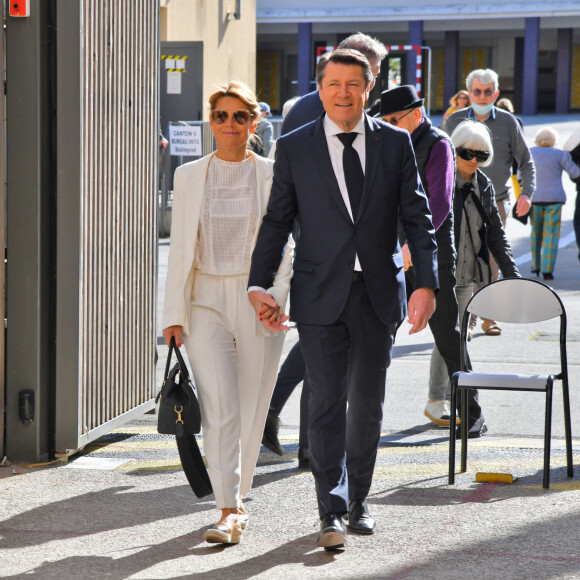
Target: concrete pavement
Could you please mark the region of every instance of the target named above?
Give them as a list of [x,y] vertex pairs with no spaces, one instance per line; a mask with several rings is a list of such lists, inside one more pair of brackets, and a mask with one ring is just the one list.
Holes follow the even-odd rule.
[[[252,491],[245,503],[251,519],[241,545],[226,547],[206,544],[203,540],[204,529],[216,520],[217,512],[211,498],[197,500],[187,485],[172,437],[156,434],[154,415],[146,415],[97,440],[65,464],[40,467],[7,466],[0,468],[0,503],[5,509],[0,518],[0,577],[4,577],[149,579],[168,578],[232,579],[261,578],[420,579],[444,576],[519,579],[539,578],[562,579],[580,578],[580,468],[576,467],[574,480],[566,477],[560,388],[554,394],[551,490],[542,490],[543,396],[537,394],[481,392],[481,399],[490,434],[478,440],[470,440],[467,472],[456,476],[456,485],[447,484],[448,447],[446,430],[435,428],[422,413],[426,402],[429,357],[433,342],[429,330],[412,337],[401,331],[388,377],[383,431],[369,504],[378,526],[374,536],[349,535],[346,550],[332,554],[316,548],[317,516],[312,474],[297,468],[298,388],[282,413],[282,441],[286,452],[282,458],[262,449]],[[487,337],[478,329],[470,346],[475,369],[511,372],[552,372],[557,361],[557,325],[550,323],[529,328],[506,324],[500,337]],[[580,331],[580,265],[576,243],[571,237],[572,202],[564,207],[561,247],[552,285],[560,295],[569,314],[568,347],[575,463],[580,467]],[[523,275],[529,273],[529,228],[511,219],[507,231]],[[547,117],[523,118],[529,143],[541,123],[557,126],[563,142],[574,124],[568,118]],[[475,484],[476,471],[509,472],[518,478],[514,484]],[[164,279],[168,240],[160,244],[160,280]],[[162,373],[166,348],[160,345],[158,375]],[[286,336],[286,353],[296,339],[295,329]],[[575,199],[572,184],[565,178],[570,200]]]

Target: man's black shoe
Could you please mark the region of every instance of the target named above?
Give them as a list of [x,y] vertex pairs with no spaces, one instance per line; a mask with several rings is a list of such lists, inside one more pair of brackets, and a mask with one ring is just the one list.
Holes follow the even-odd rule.
[[[488,429],[483,416],[481,416],[475,420],[469,417],[468,428],[468,438],[478,438],[483,436],[488,430]],[[460,440],[461,434],[461,425],[459,425],[456,430],[456,438]]]
[[298,454],[298,467],[302,469],[310,469],[310,462],[308,448],[299,447]]
[[374,534],[375,522],[368,509],[366,501],[352,500],[349,505],[348,522],[348,528],[352,531],[361,534]]
[[274,412],[270,411],[267,416],[263,434],[262,443],[266,448],[275,453],[281,456],[285,453],[284,452],[280,444],[278,437],[278,433],[280,422],[279,417]]
[[337,513],[328,513],[321,519],[320,530],[318,537],[317,546],[325,548],[327,550],[332,550],[344,547],[346,540],[346,529],[341,514]]

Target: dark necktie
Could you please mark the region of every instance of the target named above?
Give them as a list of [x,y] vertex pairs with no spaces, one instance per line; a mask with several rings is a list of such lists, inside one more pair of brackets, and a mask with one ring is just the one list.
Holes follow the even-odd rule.
[[358,134],[354,132],[342,133],[337,135],[344,146],[343,153],[343,169],[354,222],[356,220],[362,196],[364,181],[364,174],[359,156],[357,152],[353,147],[353,143]]

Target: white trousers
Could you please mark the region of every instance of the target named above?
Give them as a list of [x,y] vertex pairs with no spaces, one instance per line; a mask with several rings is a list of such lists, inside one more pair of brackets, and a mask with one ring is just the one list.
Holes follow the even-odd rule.
[[208,465],[208,470],[218,509],[240,506],[240,496],[250,491],[270,401],[277,374],[284,338],[284,333],[272,337],[263,335],[256,331],[256,315],[247,297],[247,276],[211,276],[197,273],[194,282],[190,321],[190,335],[183,338],[197,388],[200,402],[203,433],[203,446]]

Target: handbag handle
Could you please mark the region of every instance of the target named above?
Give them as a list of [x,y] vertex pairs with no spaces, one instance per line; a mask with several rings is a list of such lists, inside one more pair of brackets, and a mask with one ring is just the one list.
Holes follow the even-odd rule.
[[189,379],[189,373],[186,365],[179,348],[177,347],[174,335],[171,338],[167,360],[166,365],[164,377],[164,381],[167,379],[171,365],[172,353],[175,352],[180,367],[180,371],[186,381]]

